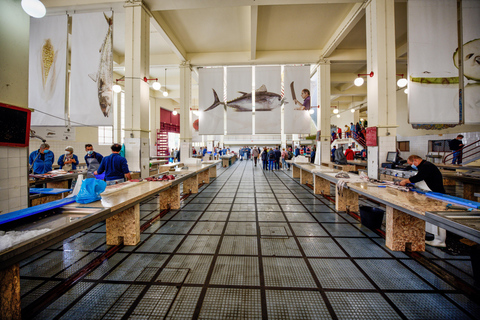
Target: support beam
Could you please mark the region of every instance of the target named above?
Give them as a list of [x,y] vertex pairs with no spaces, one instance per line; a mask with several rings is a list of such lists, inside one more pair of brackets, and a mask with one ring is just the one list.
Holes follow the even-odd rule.
[[258,6],[254,5],[256,6],[251,6],[251,59],[253,62],[256,58],[256,54],[257,36],[258,16]]
[[154,27],[161,36],[167,43],[171,49],[181,61],[187,61],[187,56],[186,51],[179,40],[177,38],[159,12],[150,12],[151,18],[151,22]]

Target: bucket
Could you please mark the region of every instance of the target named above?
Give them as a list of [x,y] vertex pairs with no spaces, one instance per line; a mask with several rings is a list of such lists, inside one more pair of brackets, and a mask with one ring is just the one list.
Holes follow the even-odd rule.
[[380,229],[380,228],[382,224],[385,211],[383,209],[367,206],[361,206],[360,209],[360,213],[361,221],[362,225],[363,225],[371,229]]

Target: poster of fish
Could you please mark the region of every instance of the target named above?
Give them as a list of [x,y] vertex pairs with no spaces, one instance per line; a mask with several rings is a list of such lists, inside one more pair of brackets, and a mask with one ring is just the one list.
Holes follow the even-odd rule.
[[248,66],[249,67],[227,67],[227,133],[228,134],[241,134],[252,135],[252,67]]
[[48,16],[41,19],[31,18],[30,23],[29,54],[29,65],[28,100],[29,108],[34,108],[37,112],[32,112],[31,125],[44,126],[61,126],[65,125],[65,120],[66,82],[66,60],[67,38],[67,15],[61,15],[57,16]]
[[295,134],[310,133],[311,122],[312,120],[309,113],[311,102],[311,97],[304,94],[304,89],[310,91],[310,66],[285,66],[284,71],[284,88],[285,92],[284,111],[284,126],[285,134]]
[[224,70],[223,66],[218,68],[200,68],[199,70],[199,135],[224,135],[224,115],[225,111],[224,90]]
[[277,134],[281,132],[281,107],[283,102],[283,98],[281,94],[281,66],[256,66],[255,71],[255,134]]
[[113,83],[113,54],[112,50],[113,34],[113,12],[101,12],[74,14],[72,18],[71,73],[70,119],[79,123],[100,126],[108,126],[113,124],[113,93],[112,89]]
[[[459,122],[459,84],[457,25],[457,0],[409,0],[408,5],[408,52],[409,62],[408,67],[409,79],[408,87],[409,123],[414,124],[455,124]],[[480,18],[480,2],[475,0],[462,0],[463,36],[463,49],[464,89],[465,124],[480,124]]]

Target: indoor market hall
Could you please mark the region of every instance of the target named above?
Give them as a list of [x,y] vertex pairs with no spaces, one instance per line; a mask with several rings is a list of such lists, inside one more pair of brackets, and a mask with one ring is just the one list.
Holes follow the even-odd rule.
[[[334,196],[315,195],[310,184],[304,185],[292,177],[292,171],[265,171],[251,161],[236,161],[231,167],[218,169],[217,177],[202,185],[197,194],[182,194],[180,210],[160,210],[157,199],[153,197],[140,204],[141,240],[134,246],[107,246],[105,240],[106,225],[103,221],[20,262],[22,317],[37,319],[473,319],[478,318],[478,307],[465,292],[458,289],[461,282],[474,285],[469,256],[452,256],[435,247],[427,246],[425,252],[401,252],[389,250],[385,245],[384,232],[363,227],[355,214],[335,210]],[[361,198],[360,204],[374,206],[379,205]]]

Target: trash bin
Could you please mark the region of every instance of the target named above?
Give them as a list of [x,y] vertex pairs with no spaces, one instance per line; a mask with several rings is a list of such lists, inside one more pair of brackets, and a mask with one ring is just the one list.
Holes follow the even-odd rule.
[[362,225],[363,225],[371,229],[380,229],[380,228],[382,224],[385,211],[383,209],[367,206],[361,206],[360,209],[360,213],[361,221]]

